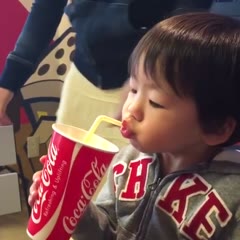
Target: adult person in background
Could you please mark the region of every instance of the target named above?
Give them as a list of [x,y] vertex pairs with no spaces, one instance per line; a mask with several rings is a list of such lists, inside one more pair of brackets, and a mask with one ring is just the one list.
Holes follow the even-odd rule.
[[232,17],[233,18],[240,20],[240,0],[214,0],[210,10],[211,12],[220,14]]
[[[30,76],[34,73],[43,54],[50,43],[60,22],[62,16],[65,11],[69,18],[76,33],[76,53],[70,70],[64,82],[59,108],[57,112],[57,122],[68,124],[88,129],[95,118],[100,114],[111,114],[118,109],[119,102],[121,98],[121,88],[128,76],[127,67],[129,55],[136,44],[146,31],[156,23],[169,16],[188,11],[200,11],[209,10],[213,0],[121,0],[103,1],[73,0],[67,6],[67,0],[35,0],[31,10],[13,51],[9,53],[5,66],[0,79],[0,125],[6,125],[11,122],[6,114],[6,109],[15,92],[21,88]],[[120,135],[118,129],[109,128],[104,130],[101,135],[106,138],[114,142],[120,146],[124,144]]]

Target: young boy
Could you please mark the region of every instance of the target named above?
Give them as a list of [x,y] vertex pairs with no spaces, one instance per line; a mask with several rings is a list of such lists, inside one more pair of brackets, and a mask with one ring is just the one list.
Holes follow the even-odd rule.
[[[131,145],[122,150],[115,158],[109,172],[108,180],[96,202],[90,204],[73,235],[74,239],[109,239],[128,240],[139,239],[153,240],[157,239],[166,240],[217,240],[239,240],[240,234],[240,164],[229,159],[217,160],[217,155],[222,152],[224,147],[228,146],[240,140],[240,67],[240,23],[230,18],[207,13],[193,13],[173,17],[161,22],[154,27],[144,36],[135,49],[130,60],[130,82],[131,90],[122,110],[123,122],[121,130],[123,136],[130,140]],[[38,186],[34,182],[29,200],[31,205],[34,200],[34,191]]]

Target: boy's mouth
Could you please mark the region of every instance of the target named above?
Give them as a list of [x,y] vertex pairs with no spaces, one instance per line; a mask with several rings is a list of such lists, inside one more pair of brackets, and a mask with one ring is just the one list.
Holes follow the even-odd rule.
[[122,125],[120,129],[122,136],[126,138],[131,138],[133,136],[133,132],[130,130],[129,125],[127,120],[123,120],[122,123]]

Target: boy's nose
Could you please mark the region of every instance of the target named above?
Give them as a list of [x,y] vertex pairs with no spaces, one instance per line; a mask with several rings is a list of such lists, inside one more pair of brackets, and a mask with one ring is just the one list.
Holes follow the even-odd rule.
[[142,102],[139,100],[133,100],[129,105],[128,110],[131,116],[138,121],[142,121],[143,117],[143,107],[144,107]]

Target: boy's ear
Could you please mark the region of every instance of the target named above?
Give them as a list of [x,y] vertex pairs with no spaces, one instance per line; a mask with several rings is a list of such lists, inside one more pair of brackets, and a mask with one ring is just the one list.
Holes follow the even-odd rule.
[[204,136],[204,140],[206,144],[210,146],[214,146],[222,144],[226,142],[231,136],[235,129],[236,125],[236,121],[234,118],[230,117],[228,117],[223,126],[219,128],[216,132],[212,133],[205,133]]

